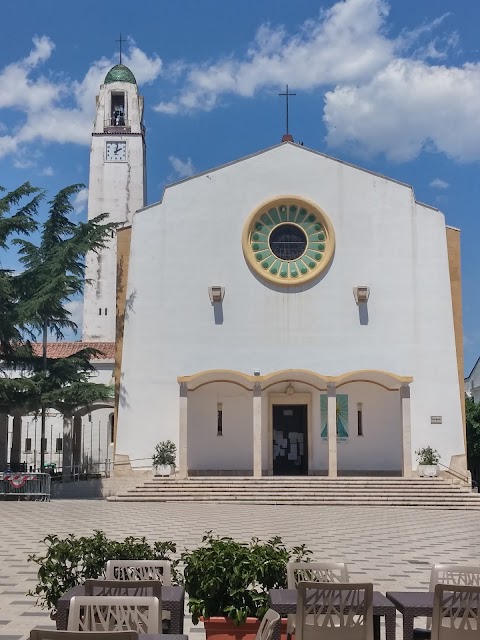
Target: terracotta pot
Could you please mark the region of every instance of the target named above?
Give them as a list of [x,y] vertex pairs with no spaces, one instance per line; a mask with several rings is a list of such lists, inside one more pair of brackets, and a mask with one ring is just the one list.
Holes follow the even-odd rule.
[[[256,618],[247,618],[247,622],[237,627],[230,618],[219,617],[213,617],[203,620],[207,640],[254,640],[261,621]],[[281,640],[286,640],[286,620],[281,620]]]

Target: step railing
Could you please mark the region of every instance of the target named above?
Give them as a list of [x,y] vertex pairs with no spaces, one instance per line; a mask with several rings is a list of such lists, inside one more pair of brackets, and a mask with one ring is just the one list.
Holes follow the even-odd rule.
[[466,484],[470,484],[470,479],[469,477],[462,474],[439,462],[436,463],[441,467],[448,473],[461,480]]

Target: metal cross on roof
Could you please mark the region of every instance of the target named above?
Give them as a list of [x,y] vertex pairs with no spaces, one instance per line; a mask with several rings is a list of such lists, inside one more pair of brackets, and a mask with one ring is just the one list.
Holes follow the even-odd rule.
[[286,98],[286,136],[289,136],[289,97],[294,95],[295,97],[296,93],[290,93],[288,87],[288,83],[286,86],[286,91],[287,92],[278,94],[280,96],[285,96]]
[[115,41],[118,42],[119,42],[119,63],[122,64],[122,42],[126,42],[126,40],[124,39],[122,39],[122,35],[120,32],[120,38]]

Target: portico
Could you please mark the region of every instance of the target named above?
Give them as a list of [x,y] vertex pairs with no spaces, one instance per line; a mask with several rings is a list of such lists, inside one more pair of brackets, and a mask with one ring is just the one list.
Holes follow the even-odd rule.
[[359,370],[335,376],[327,376],[309,370],[289,369],[262,375],[251,375],[232,370],[210,370],[179,378],[179,472],[181,476],[217,473],[243,475],[327,475],[332,478],[345,473],[377,474],[411,476],[411,440],[410,385],[413,377],[375,370]]

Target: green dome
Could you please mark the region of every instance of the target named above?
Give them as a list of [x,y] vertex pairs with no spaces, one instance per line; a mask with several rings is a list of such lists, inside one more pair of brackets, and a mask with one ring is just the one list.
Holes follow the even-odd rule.
[[121,64],[117,64],[108,72],[105,78],[104,84],[116,82],[127,82],[131,83],[136,84],[136,80],[133,74],[129,68]]

